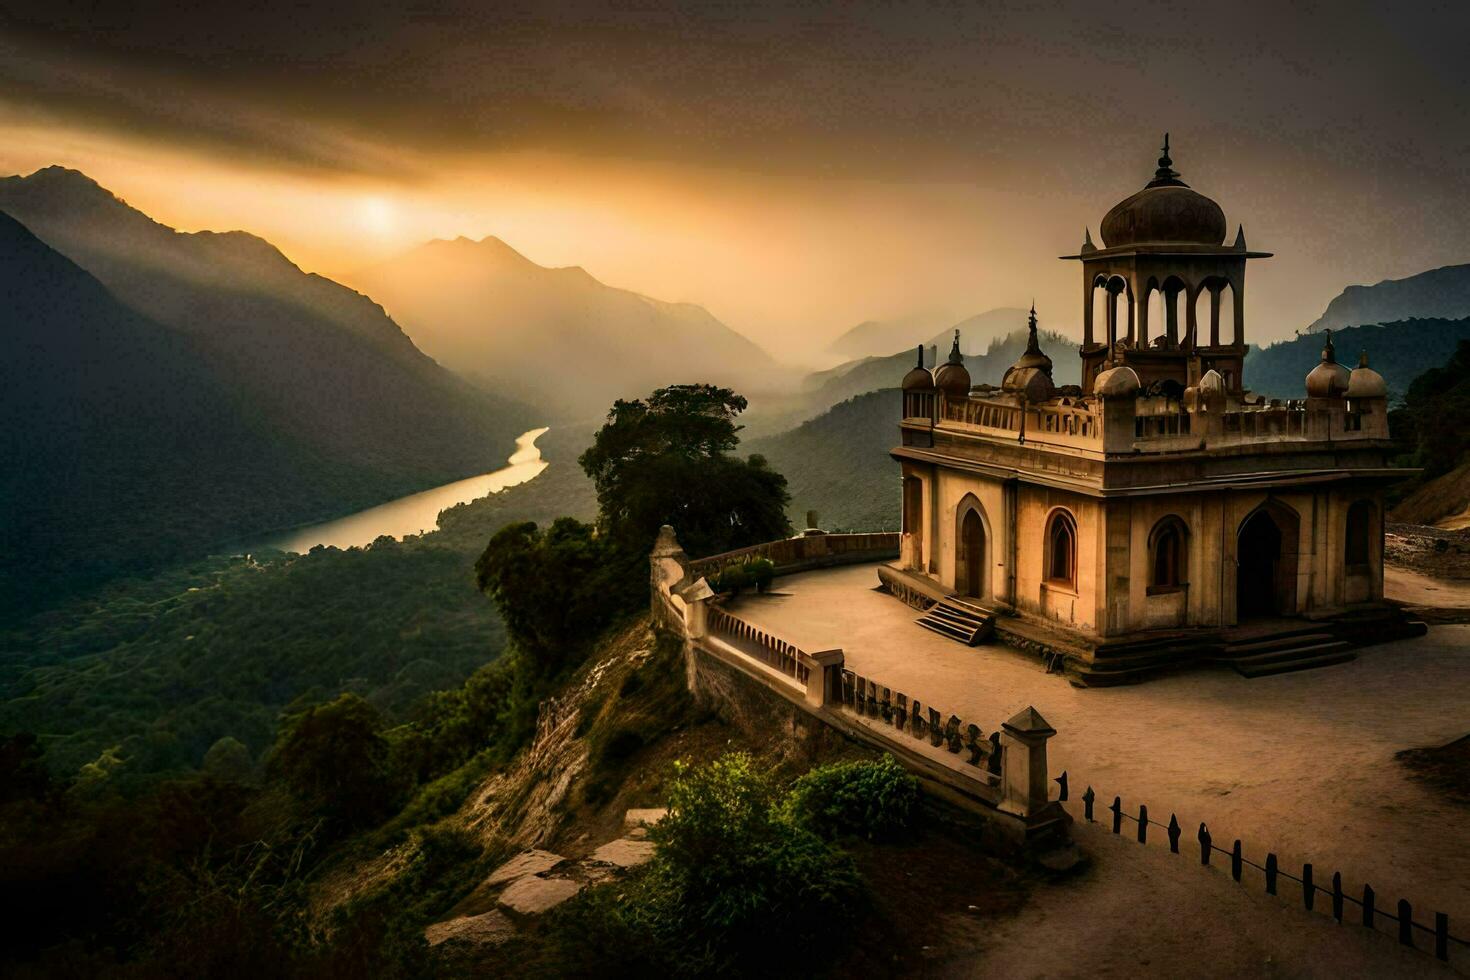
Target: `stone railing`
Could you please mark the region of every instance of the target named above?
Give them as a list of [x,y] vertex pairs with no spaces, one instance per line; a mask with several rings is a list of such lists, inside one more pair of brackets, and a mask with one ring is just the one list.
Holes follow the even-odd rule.
[[711,575],[727,565],[734,564],[749,558],[762,557],[772,561],[778,575],[843,564],[894,559],[898,558],[901,535],[897,532],[871,532],[865,533],[812,534],[769,542],[693,560],[690,567],[691,574],[698,577]]
[[[651,555],[652,610],[657,624],[684,640],[691,689],[702,691],[699,678],[715,668],[775,695],[802,716],[873,749],[889,753],[936,795],[995,818],[1004,832],[1028,843],[1063,836],[1070,818],[1049,795],[1046,742],[1055,732],[1033,708],[1026,708],[987,736],[981,728],[846,668],[842,649],[807,651],[792,641],[723,608],[696,569],[711,559],[691,563],[679,548],[672,529],[665,526]],[[730,680],[713,683],[703,693],[718,698],[731,696]],[[858,554],[857,538],[886,539],[894,535],[849,535]]]

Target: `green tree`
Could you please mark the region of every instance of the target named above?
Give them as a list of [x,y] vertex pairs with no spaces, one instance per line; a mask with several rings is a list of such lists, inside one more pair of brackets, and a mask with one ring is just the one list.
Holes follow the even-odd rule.
[[267,774],[284,785],[308,813],[326,818],[336,831],[371,825],[386,817],[400,798],[405,785],[391,764],[390,744],[382,735],[382,717],[368,702],[348,692],[333,701],[310,708],[285,729],[268,762]]
[[1432,368],[1415,378],[1406,392],[1402,407],[1391,413],[1390,422],[1392,434],[1407,448],[1407,464],[1423,467],[1425,480],[1444,474],[1459,465],[1470,451],[1470,379],[1470,341],[1461,341],[1455,353],[1443,367]]
[[693,555],[709,554],[783,537],[792,530],[784,510],[789,500],[785,479],[757,455],[743,460],[730,454],[737,446],[739,429],[734,420],[748,406],[745,398],[728,389],[702,383],[657,389],[645,400],[617,401],[579,463],[596,485],[601,528],[625,550],[645,554],[662,524],[674,526],[684,547]]

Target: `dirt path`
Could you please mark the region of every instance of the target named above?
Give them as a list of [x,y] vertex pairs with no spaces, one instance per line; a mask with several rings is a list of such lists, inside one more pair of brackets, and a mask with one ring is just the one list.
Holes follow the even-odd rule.
[[[1470,824],[1466,810],[1410,779],[1393,755],[1401,749],[1444,744],[1470,730],[1470,626],[1434,626],[1428,637],[1365,649],[1349,664],[1249,681],[1229,670],[1199,670],[1118,689],[1078,689],[1047,673],[1036,659],[997,645],[968,648],[914,626],[912,610],[877,590],[875,567],[869,564],[778,579],[779,594],[738,599],[737,612],[773,629],[807,649],[844,648],[850,667],[989,731],[1030,703],[1060,732],[1050,743],[1051,769],[1069,771],[1074,794],[1091,784],[1104,801],[1118,794],[1130,811],[1145,802],[1158,820],[1176,812],[1189,841],[1202,820],[1221,842],[1243,839],[1247,857],[1260,861],[1272,850],[1289,871],[1311,860],[1320,880],[1339,869],[1350,893],[1371,882],[1386,908],[1405,897],[1424,915],[1446,910],[1458,935],[1470,934]],[[1118,893],[1092,911],[1102,921],[1117,925],[1125,895]],[[1130,922],[1154,923],[1146,905]]]
[[1451,609],[1470,609],[1470,580],[1451,580],[1436,578],[1426,574],[1396,565],[1384,565],[1384,586],[1385,596],[1413,606],[1433,607]]

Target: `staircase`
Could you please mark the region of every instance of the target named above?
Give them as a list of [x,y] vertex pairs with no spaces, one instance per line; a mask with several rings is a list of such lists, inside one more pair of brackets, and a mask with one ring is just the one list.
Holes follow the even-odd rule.
[[1226,643],[1219,661],[1230,665],[1243,676],[1251,678],[1321,667],[1350,661],[1356,658],[1350,642],[1340,639],[1320,626],[1306,626],[1290,632],[1256,640],[1244,640]]
[[994,612],[953,597],[947,597],[937,601],[916,621],[920,626],[970,646],[973,646],[992,635],[995,617]]

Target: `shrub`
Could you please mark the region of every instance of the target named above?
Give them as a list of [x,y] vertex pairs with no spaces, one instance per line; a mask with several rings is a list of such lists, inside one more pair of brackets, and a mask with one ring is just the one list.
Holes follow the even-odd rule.
[[894,839],[910,829],[917,800],[917,780],[902,769],[890,754],[878,760],[832,764],[814,768],[796,781],[784,804],[785,816],[792,822],[827,837],[853,835],[876,841]]
[[856,921],[863,904],[862,882],[850,857],[805,828],[782,818],[781,796],[772,780],[749,756],[738,752],[701,767],[677,767],[668,792],[669,815],[650,832],[658,851],[623,911],[634,933],[646,933],[674,971],[684,974],[767,972],[772,962],[794,970],[823,959],[840,930]]
[[775,576],[775,564],[771,559],[763,557],[756,557],[746,561],[746,573],[749,580],[759,592],[764,593],[769,587]]

